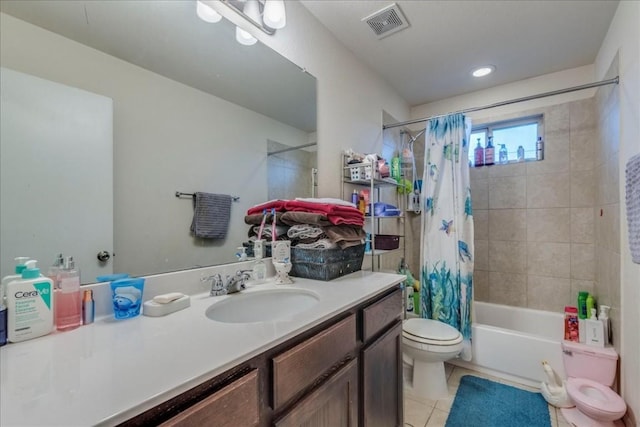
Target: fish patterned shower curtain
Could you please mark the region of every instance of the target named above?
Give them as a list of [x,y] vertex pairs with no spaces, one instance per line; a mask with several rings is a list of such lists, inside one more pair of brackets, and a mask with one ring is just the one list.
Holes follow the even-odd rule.
[[471,123],[463,114],[457,113],[428,120],[426,129],[423,183],[423,212],[421,226],[421,283],[420,296],[422,317],[441,321],[455,327],[463,334],[464,346],[461,356],[464,360],[471,360],[471,307],[473,283],[474,235],[470,187],[468,154]]

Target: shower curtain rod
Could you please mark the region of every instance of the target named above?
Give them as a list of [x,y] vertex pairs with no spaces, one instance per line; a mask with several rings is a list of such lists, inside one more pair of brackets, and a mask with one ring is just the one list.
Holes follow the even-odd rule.
[[267,153],[267,156],[269,156],[299,149],[314,146],[318,144],[316,143],[310,143],[308,144],[307,144],[296,146],[291,147]]
[[[619,84],[619,76],[615,77],[610,79],[563,89],[556,90],[535,95],[528,96],[505,101],[495,103],[479,107],[476,107],[460,110],[449,114],[465,113],[483,110],[517,103],[566,93],[602,86],[612,84]],[[443,114],[393,124],[383,125],[383,130],[403,126],[427,121],[434,118],[447,116],[448,114]]]

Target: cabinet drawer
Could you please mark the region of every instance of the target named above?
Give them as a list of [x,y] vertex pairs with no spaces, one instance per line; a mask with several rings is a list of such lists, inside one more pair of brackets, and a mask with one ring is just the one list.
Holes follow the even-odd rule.
[[343,359],[345,355],[356,348],[356,319],[353,314],[311,338],[305,341],[273,359],[273,394],[274,398],[273,409],[276,410],[305,388],[312,384],[330,368]]
[[402,316],[402,290],[399,288],[387,296],[363,309],[363,342],[366,342],[379,332]]
[[253,371],[211,395],[172,418],[163,423],[160,427],[196,427],[209,425],[234,427],[239,426],[254,426],[258,424],[259,418],[258,387],[258,370]]

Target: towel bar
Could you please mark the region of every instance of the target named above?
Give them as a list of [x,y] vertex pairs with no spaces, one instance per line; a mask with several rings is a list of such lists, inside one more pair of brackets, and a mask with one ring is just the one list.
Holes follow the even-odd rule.
[[[196,195],[193,193],[187,193],[176,191],[174,196],[178,198],[184,196],[193,197]],[[233,201],[235,202],[239,201],[240,197],[238,196],[231,196]]]

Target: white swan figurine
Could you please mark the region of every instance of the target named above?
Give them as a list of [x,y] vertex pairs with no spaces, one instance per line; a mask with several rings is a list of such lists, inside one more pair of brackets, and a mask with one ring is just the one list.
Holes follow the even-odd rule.
[[541,393],[548,403],[556,407],[563,408],[567,408],[575,406],[571,401],[566,391],[566,388],[563,382],[559,380],[557,375],[547,361],[543,361],[542,364],[548,379],[548,382],[542,382],[540,387],[541,389]]

